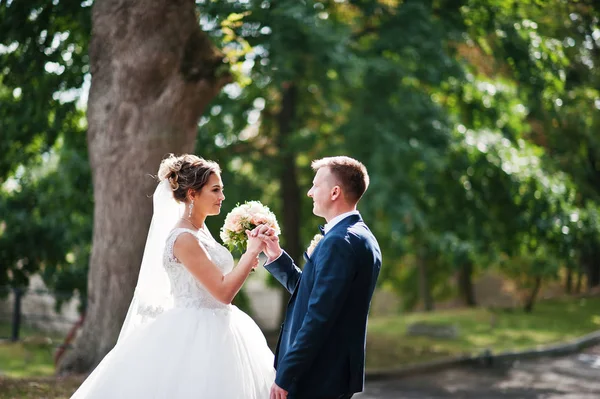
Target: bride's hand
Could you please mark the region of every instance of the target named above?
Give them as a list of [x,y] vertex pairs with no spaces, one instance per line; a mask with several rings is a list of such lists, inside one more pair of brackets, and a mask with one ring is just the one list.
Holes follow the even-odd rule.
[[279,242],[279,238],[276,233],[274,229],[269,227],[265,225],[261,225],[252,231],[252,234],[261,239],[265,244],[264,251],[270,261],[278,258],[281,254],[283,250],[281,248]]
[[265,247],[265,243],[259,238],[255,236],[253,236],[251,231],[247,230],[246,231],[247,237],[248,237],[246,253],[255,257],[259,257],[257,256],[263,251]]

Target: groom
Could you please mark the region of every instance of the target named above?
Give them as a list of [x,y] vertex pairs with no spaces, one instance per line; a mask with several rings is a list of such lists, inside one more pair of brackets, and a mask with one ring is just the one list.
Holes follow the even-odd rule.
[[280,248],[278,238],[268,226],[261,226],[252,232],[266,243],[265,252],[269,259],[265,267],[292,295],[288,305],[275,356],[276,379],[271,391],[270,399],[326,399],[351,398],[353,394],[363,390],[367,319],[370,303],[381,266],[381,253],[377,241],[355,208],[367,188],[369,179],[365,165],[349,157],[331,157],[312,162],[312,166],[316,173],[308,196],[313,199],[313,213],[326,219],[323,236],[310,256],[305,253],[306,263],[302,271],[298,268],[288,254]]

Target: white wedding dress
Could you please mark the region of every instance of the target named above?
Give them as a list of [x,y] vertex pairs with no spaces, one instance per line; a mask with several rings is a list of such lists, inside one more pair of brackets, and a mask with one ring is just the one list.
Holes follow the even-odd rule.
[[118,342],[71,398],[134,399],[167,398],[172,399],[267,399],[275,376],[273,365],[273,354],[268,347],[264,336],[253,320],[235,306],[222,304],[212,296],[173,255],[173,245],[181,234],[194,234],[216,266],[226,275],[233,269],[234,261],[230,252],[213,238],[207,230],[197,232],[177,227],[168,236],[162,261],[170,280],[174,306]]

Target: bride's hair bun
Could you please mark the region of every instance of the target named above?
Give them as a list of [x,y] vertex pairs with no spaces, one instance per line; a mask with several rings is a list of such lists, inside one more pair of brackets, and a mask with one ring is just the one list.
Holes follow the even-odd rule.
[[172,190],[174,191],[178,189],[179,185],[178,180],[178,173],[182,167],[183,157],[178,157],[173,154],[169,154],[169,156],[162,161],[160,165],[158,173],[158,177],[159,181],[162,181],[168,179]]
[[187,154],[176,156],[173,154],[168,154],[170,155],[161,162],[157,176],[159,181],[168,180],[175,199],[183,202],[186,200],[187,190],[192,189],[199,192],[212,174],[220,174],[221,170],[218,164],[212,161],[206,160],[195,155]]

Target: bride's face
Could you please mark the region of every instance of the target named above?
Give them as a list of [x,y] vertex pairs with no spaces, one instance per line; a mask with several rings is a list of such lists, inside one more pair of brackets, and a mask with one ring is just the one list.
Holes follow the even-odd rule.
[[210,176],[207,182],[200,191],[200,192],[195,195],[194,200],[194,208],[198,207],[198,211],[205,215],[218,215],[221,210],[222,203],[225,198],[223,191],[223,184],[220,175],[213,173]]

